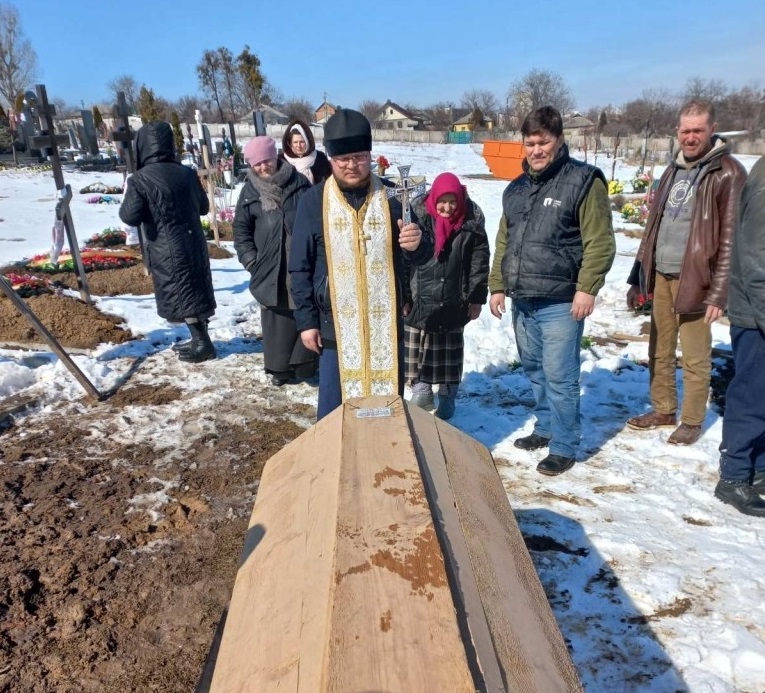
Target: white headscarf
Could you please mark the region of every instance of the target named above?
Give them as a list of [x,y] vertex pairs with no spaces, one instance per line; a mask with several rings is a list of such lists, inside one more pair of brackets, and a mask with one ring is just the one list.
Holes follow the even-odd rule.
[[[302,157],[294,157],[288,156],[285,152],[284,158],[297,169],[297,171],[305,176],[311,184],[315,184],[311,168],[315,163],[317,154],[315,149]],[[303,138],[307,146],[310,146],[310,141],[303,127],[299,124],[295,124],[290,129],[290,134],[297,133]]]

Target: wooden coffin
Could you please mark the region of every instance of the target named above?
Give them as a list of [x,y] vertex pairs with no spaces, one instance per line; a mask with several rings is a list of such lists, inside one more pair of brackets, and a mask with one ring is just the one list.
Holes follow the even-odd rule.
[[209,688],[216,693],[258,692],[303,693],[413,693],[494,691],[582,691],[579,680],[524,543],[488,449],[446,423],[398,398],[375,397],[351,400],[289,444],[267,463],[262,477]]

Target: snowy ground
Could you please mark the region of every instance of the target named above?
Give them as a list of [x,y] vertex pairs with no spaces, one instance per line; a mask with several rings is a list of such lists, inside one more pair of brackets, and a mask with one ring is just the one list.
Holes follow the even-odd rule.
[[[480,318],[467,327],[465,375],[453,424],[490,447],[544,585],[587,691],[673,691],[762,693],[765,689],[765,577],[761,568],[765,537],[765,522],[743,516],[713,498],[722,420],[710,408],[702,440],[690,449],[666,446],[667,432],[638,433],[624,428],[625,419],[648,408],[646,369],[638,364],[647,358],[647,343],[634,341],[626,347],[596,346],[582,351],[582,404],[584,435],[579,463],[566,475],[552,479],[539,476],[533,468],[544,453],[525,453],[513,448],[512,440],[532,430],[531,389],[521,370],[516,368],[517,353],[509,318],[497,322],[485,308]],[[54,185],[51,173],[0,172],[0,263],[48,250],[54,204]],[[122,316],[133,333],[148,338],[122,346],[104,345],[90,354],[74,357],[78,365],[102,391],[114,387],[136,356],[161,354],[184,330],[157,318],[152,297],[97,298],[100,309]],[[392,164],[412,164],[412,173],[432,177],[446,169],[458,173],[485,214],[492,245],[501,210],[501,194],[506,182],[490,180],[478,146],[383,143],[372,154],[384,154]],[[222,359],[195,370],[183,388],[214,384],[216,371],[238,369],[236,341],[259,330],[259,313],[247,289],[247,274],[234,259],[212,261],[218,309],[210,328]],[[56,358],[29,358],[28,353],[0,349],[0,398],[34,386],[46,388],[46,407],[61,398],[77,399],[82,391]],[[643,319],[625,311],[625,281],[639,241],[617,232],[617,259],[584,332],[603,337],[615,331],[637,335]],[[122,183],[119,174],[66,174],[75,192],[72,208],[78,237],[83,240],[106,227],[119,225],[116,205],[87,205],[77,189],[98,179],[110,185]],[[316,388],[298,385],[288,392],[295,403],[315,403]],[[714,326],[714,343],[722,348],[730,344],[726,326]],[[616,178],[628,182],[637,168],[617,161]],[[612,161],[600,156],[598,162],[610,178]],[[615,229],[632,228],[614,215]],[[749,170],[757,157],[739,157]]]

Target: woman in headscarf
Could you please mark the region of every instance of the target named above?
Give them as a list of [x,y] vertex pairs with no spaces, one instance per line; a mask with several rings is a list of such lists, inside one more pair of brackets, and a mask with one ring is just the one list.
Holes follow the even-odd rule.
[[277,159],[276,144],[272,138],[258,135],[244,146],[243,155],[250,168],[238,200],[233,223],[234,244],[239,260],[251,275],[249,289],[261,306],[261,324],[264,349],[264,367],[274,385],[281,386],[296,378],[310,378],[316,373],[317,356],[303,345],[293,317],[294,306],[290,292],[288,266],[292,229],[300,197],[311,185],[287,160]]
[[171,322],[186,322],[192,339],[173,348],[181,360],[195,363],[216,358],[216,352],[208,333],[207,322],[216,309],[206,238],[199,217],[209,212],[209,202],[195,171],[179,163],[176,158],[173,131],[167,122],[150,122],[140,128],[136,137],[137,171],[129,179],[119,214],[122,221],[129,226],[140,226],[145,241],[144,262],[152,275],[158,315]]
[[462,375],[464,355],[463,327],[471,320],[477,319],[488,296],[489,247],[484,218],[481,208],[468,197],[466,189],[453,173],[443,173],[436,177],[426,198],[415,200],[413,207],[424,233],[429,233],[435,240],[434,258],[411,270],[412,308],[405,320],[405,359],[406,379],[412,388],[411,402],[427,410],[434,409],[433,384],[439,384],[436,416],[446,420],[454,415],[456,395]]
[[280,156],[294,167],[307,178],[312,185],[317,184],[331,176],[332,172],[331,166],[327,157],[324,153],[316,150],[314,138],[310,127],[304,122],[296,118],[287,125],[282,141],[282,151]]

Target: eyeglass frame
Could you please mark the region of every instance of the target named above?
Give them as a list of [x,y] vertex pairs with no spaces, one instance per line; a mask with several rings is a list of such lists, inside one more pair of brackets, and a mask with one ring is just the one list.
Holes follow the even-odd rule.
[[347,168],[353,163],[360,165],[369,163],[371,165],[371,152],[363,152],[359,153],[353,153],[330,157],[332,161],[337,163],[342,168]]

